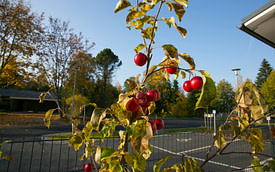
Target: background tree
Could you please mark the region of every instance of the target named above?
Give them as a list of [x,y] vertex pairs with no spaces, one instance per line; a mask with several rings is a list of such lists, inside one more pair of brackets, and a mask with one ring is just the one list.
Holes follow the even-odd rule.
[[103,95],[102,104],[101,102],[102,107],[106,107],[106,101],[107,87],[107,83],[111,83],[111,79],[115,71],[122,65],[122,61],[120,61],[118,56],[113,53],[111,49],[106,48],[100,52],[99,52],[95,58],[95,62],[97,70],[97,73],[98,77],[102,82],[99,81],[98,84],[102,84],[103,88]]
[[261,87],[262,85],[266,80],[269,76],[273,69],[266,59],[263,59],[262,63],[261,64],[261,68],[260,66],[259,71],[256,78],[255,84],[258,89],[261,90]]
[[123,92],[128,92],[132,90],[135,86],[135,77],[129,77],[129,78],[125,80],[123,87]]
[[[14,83],[16,84],[20,79],[13,77],[16,72],[16,76],[20,75],[23,76],[27,74],[27,67],[30,66],[30,57],[36,53],[38,46],[42,39],[43,28],[41,23],[43,19],[43,14],[39,15],[35,14],[30,11],[30,6],[26,5],[23,1],[7,0],[1,0],[0,3],[0,77],[2,81],[1,85]],[[11,70],[11,66],[15,67]],[[2,75],[3,71],[6,74]],[[11,79],[11,81],[8,80]]]
[[[76,86],[75,90],[76,94],[80,94],[86,96],[87,96],[90,89],[89,89],[94,83],[95,85],[95,77],[94,79],[95,71],[95,62],[93,56],[92,58],[92,54],[83,51],[72,55],[72,59],[69,63],[69,68],[72,69],[78,68],[77,71]],[[64,85],[65,85],[66,90],[72,93],[73,92],[73,88],[76,70],[69,70],[69,75],[68,80],[66,80]]]
[[69,27],[69,21],[63,21],[63,23],[60,19],[49,17],[49,24],[45,30],[44,41],[37,64],[39,69],[38,73],[46,77],[48,84],[55,88],[55,92],[58,100],[60,100],[61,94],[64,86],[64,82],[69,76],[69,71],[71,71],[70,67],[70,63],[72,59],[73,54],[77,54],[79,52],[88,52],[92,48],[94,44],[89,44],[89,42],[83,38],[82,34],[76,35],[73,31],[73,29]]
[[218,83],[217,88],[217,93],[216,97],[211,104],[212,108],[216,110],[218,112],[216,113],[221,113],[226,114],[230,113],[234,107],[235,103],[235,93],[232,86],[228,81],[222,80]]
[[275,110],[275,83],[274,85],[275,81],[275,70],[273,70],[270,74],[266,81],[262,84],[261,91],[262,94],[267,102],[269,106],[269,112],[271,112]]

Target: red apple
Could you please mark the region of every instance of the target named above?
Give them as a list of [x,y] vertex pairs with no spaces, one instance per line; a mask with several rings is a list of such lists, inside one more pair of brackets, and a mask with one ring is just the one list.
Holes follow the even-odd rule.
[[190,82],[190,86],[194,89],[192,90],[200,90],[202,88],[203,84],[203,80],[200,76],[196,76],[192,78]]
[[153,122],[155,122],[157,129],[158,130],[160,130],[164,128],[164,121],[161,119],[157,119]]
[[147,103],[147,94],[143,93],[138,93],[136,96],[137,103],[141,106],[144,107]]
[[136,102],[136,101],[134,98],[130,100],[126,103],[126,109],[129,111],[134,112],[138,110],[139,106]]
[[151,124],[152,132],[153,130],[153,136],[155,134],[157,127],[155,123],[153,121],[149,120],[148,122]]
[[147,101],[151,101],[152,102],[153,100],[154,102],[157,96],[156,92],[152,90],[151,90],[146,93],[147,95]]
[[189,92],[193,91],[193,89],[190,84],[190,83],[189,79],[188,81],[185,81],[183,85],[183,89],[187,92]]
[[85,172],[91,172],[93,169],[93,164],[89,162],[89,163],[86,164],[84,168]]
[[135,55],[134,60],[135,64],[139,66],[142,66],[146,64],[147,60],[146,55],[142,53],[139,53]]
[[166,69],[169,74],[175,74],[176,73],[178,69],[177,70],[177,65],[173,62],[169,63],[174,66],[176,67],[167,67]]
[[158,90],[154,89],[150,91],[152,91],[155,92],[156,96],[154,101],[158,101],[160,98],[160,92]]

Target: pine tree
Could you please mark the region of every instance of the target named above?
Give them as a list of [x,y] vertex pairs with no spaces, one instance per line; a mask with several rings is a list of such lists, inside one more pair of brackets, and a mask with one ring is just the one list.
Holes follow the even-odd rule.
[[261,90],[261,88],[262,84],[266,81],[273,69],[266,59],[263,59],[263,60],[261,64],[261,68],[260,66],[259,71],[256,78],[255,84],[258,89]]

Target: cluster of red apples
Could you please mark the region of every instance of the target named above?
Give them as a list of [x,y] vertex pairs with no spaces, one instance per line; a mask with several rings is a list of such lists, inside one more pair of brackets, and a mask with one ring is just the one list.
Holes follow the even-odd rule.
[[[195,90],[199,90],[201,89],[203,85],[203,81],[201,77],[200,76],[196,76],[191,79],[192,80],[185,81],[183,85],[183,89],[187,92],[191,92]],[[145,65],[147,61],[147,58],[145,54],[141,53],[137,53],[134,58],[134,61],[136,65],[141,66]],[[166,70],[169,74],[174,74],[176,73],[178,69],[177,65],[173,62],[172,62],[169,64],[176,67],[167,67]]]

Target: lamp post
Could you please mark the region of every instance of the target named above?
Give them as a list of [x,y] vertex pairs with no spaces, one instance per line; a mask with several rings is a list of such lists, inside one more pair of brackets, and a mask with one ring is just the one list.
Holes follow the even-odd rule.
[[73,107],[75,106],[73,106],[74,104],[74,98],[75,92],[76,80],[78,67],[75,67],[77,68],[73,68],[75,69],[75,74],[74,85],[73,92],[72,103],[71,116],[70,121],[72,124]]
[[[237,93],[238,87],[238,78],[239,74],[238,76],[238,71],[242,70],[238,68],[234,68],[234,69],[231,70],[234,71],[236,78],[236,83],[235,88]],[[240,113],[241,112],[237,111],[238,113],[238,117],[240,117]],[[238,119],[238,124],[240,127],[240,122]],[[239,107],[238,103],[237,106],[238,107]]]

